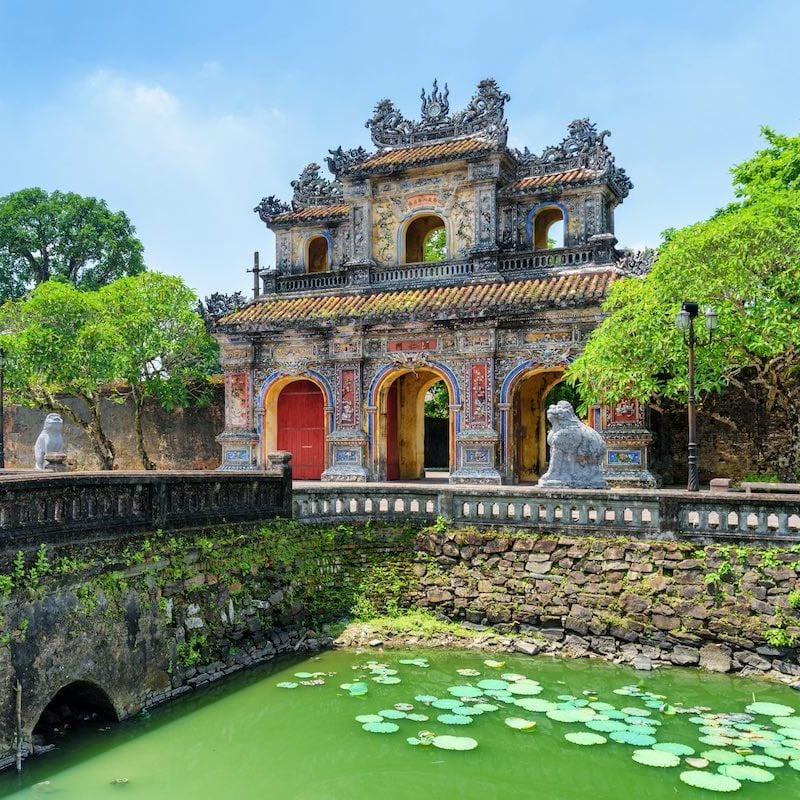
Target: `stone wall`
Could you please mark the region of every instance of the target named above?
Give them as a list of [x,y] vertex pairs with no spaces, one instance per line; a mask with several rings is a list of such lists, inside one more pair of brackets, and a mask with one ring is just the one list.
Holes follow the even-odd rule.
[[653,664],[696,665],[723,672],[731,671],[800,680],[797,645],[800,641],[800,555],[797,551],[746,547],[700,546],[687,542],[616,539],[461,531],[429,532],[421,534],[415,572],[421,582],[413,601],[449,619],[526,635],[533,643],[561,643],[571,655],[594,653],[649,669]]
[[275,523],[274,527],[236,528],[180,534],[161,533],[82,546],[41,547],[33,552],[4,555],[0,561],[0,766],[11,764],[16,747],[15,683],[22,686],[21,727],[24,753],[28,751],[34,727],[56,692],[78,681],[105,694],[119,719],[240,669],[282,653],[314,650],[331,642],[323,623],[347,614],[371,567],[382,569],[400,559],[402,569],[411,570],[411,538],[400,529],[388,528],[357,537],[351,529],[302,529],[289,523]]
[[[212,403],[205,408],[191,407],[166,411],[158,403],[147,401],[143,418],[145,445],[151,458],[159,469],[215,469],[220,463],[220,449],[214,438],[224,428],[224,391],[222,385],[216,385]],[[34,445],[47,415],[46,411],[16,406],[7,406],[5,410],[5,459],[7,468],[34,468]],[[115,469],[136,470],[143,468],[137,452],[132,402],[117,403],[109,399],[102,402],[102,420],[104,429],[116,448]],[[88,439],[81,429],[65,418],[64,439],[69,465],[76,469],[98,469],[99,463]],[[76,401],[66,398],[65,403],[77,408]]]

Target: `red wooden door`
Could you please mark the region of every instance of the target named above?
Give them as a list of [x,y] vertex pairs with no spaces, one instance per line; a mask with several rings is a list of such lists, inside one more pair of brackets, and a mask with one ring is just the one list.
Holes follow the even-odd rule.
[[387,437],[386,448],[386,480],[398,480],[400,476],[398,438],[398,381],[394,380],[387,393],[386,404],[386,433]]
[[297,380],[287,385],[279,394],[277,408],[277,446],[279,450],[287,450],[293,454],[292,465],[294,479],[319,479],[324,469],[324,404],[322,392],[311,380]]

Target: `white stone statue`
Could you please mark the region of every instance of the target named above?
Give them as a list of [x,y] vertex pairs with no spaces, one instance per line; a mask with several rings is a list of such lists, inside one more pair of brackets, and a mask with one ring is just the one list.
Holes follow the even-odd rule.
[[605,444],[599,433],[579,420],[569,402],[562,400],[548,408],[547,417],[552,426],[547,441],[551,449],[549,467],[546,473],[542,476],[537,485],[546,488],[608,488],[608,484],[602,470],[605,452]]
[[46,416],[43,428],[36,441],[35,446],[35,467],[38,471],[46,469],[46,456],[48,453],[59,454],[63,454],[63,419],[58,413],[51,413]]

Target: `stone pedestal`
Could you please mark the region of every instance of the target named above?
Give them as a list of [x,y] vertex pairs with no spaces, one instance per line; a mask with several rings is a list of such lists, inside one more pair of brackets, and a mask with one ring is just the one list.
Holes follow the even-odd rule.
[[610,486],[619,487],[656,487],[661,485],[661,477],[649,470],[649,451],[654,437],[645,424],[645,411],[637,401],[622,400],[605,408],[605,426],[602,432],[606,445],[606,461],[604,467],[604,473]]
[[329,467],[322,473],[321,480],[327,482],[364,482],[368,481],[367,458],[367,437],[362,431],[337,431],[328,436]]
[[471,430],[466,432],[462,431],[456,438],[456,470],[451,473],[449,482],[455,484],[487,484],[498,485],[502,484],[502,478],[496,464],[496,453],[499,436],[495,430]]
[[222,462],[218,471],[234,471],[253,470],[258,468],[257,448],[259,439],[255,431],[240,430],[225,431],[216,437],[216,441],[222,446]]
[[64,463],[66,459],[66,454],[59,452],[47,452],[45,455],[45,470],[53,472],[67,472],[67,465]]

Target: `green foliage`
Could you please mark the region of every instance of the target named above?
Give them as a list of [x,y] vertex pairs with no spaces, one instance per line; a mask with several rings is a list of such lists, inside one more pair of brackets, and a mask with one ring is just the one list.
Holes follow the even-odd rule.
[[449,393],[444,381],[438,381],[427,391],[424,402],[424,416],[429,417],[443,419],[449,418]]
[[[696,350],[696,388],[701,397],[733,383],[752,401],[768,410],[779,409],[791,416],[800,401],[800,245],[800,192],[797,176],[800,159],[800,136],[782,136],[765,131],[770,147],[733,170],[739,200],[707,220],[667,234],[653,269],[646,277],[620,280],[613,287],[603,309],[611,315],[594,331],[582,356],[571,366],[568,375],[579,382],[583,399],[590,403],[630,397],[645,401],[660,397],[685,401],[687,394],[687,350],[674,318],[684,299],[715,308],[720,324],[712,342]],[[698,338],[707,339],[700,318]],[[786,469],[793,474],[799,465],[790,463]]]
[[795,637],[789,634],[784,627],[773,627],[766,630],[764,634],[764,640],[773,647],[793,647],[796,643]]
[[177,660],[180,665],[186,667],[191,667],[202,663],[207,642],[207,635],[193,634],[189,640],[178,644],[177,651]]
[[[152,465],[143,446],[141,416],[144,399],[153,396],[167,409],[211,400],[208,373],[217,360],[217,347],[196,311],[196,296],[177,278],[148,272],[134,277],[123,278],[97,291],[81,291],[66,283],[47,281],[36,288],[26,299],[6,303],[0,309],[0,329],[7,332],[0,339],[6,354],[6,387],[9,401],[60,413],[87,433],[102,467],[112,469],[116,450],[102,427],[100,404],[103,398],[122,401],[128,392],[133,393],[137,439],[143,467]],[[78,402],[77,408],[62,402],[60,394],[72,395]]]
[[124,212],[111,212],[103,200],[57,191],[49,193],[39,188],[27,188],[0,198],[0,302],[22,297],[26,290],[50,279],[65,281],[83,289],[94,289],[119,277],[137,274],[144,270],[142,243],[134,236],[135,229]]
[[391,564],[373,566],[365,572],[360,582],[350,611],[354,618],[365,621],[377,616],[398,617],[405,607],[412,587],[411,574],[407,564]]
[[439,227],[431,231],[426,237],[423,244],[423,260],[426,262],[441,261],[445,259],[446,255],[446,232],[444,227]]
[[779,477],[774,473],[749,473],[742,479],[746,482],[756,482],[771,483],[780,482]]
[[789,593],[788,598],[788,604],[790,608],[795,609],[800,609],[800,589],[794,589]]

